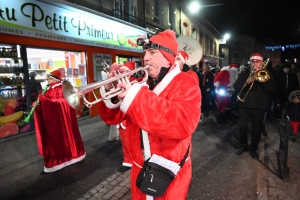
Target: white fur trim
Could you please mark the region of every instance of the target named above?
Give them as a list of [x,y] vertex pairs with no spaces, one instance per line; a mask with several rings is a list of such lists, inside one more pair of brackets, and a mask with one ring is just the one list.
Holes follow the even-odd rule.
[[218,81],[214,83],[215,88],[216,87],[219,87],[220,86],[220,82]]
[[263,58],[260,56],[252,56],[251,58],[250,56],[250,61],[253,60],[258,60],[263,61]]
[[86,155],[86,152],[85,154],[79,157],[66,162],[59,165],[53,166],[52,168],[48,168],[44,167],[44,172],[49,173],[57,171],[63,168],[72,164],[74,164],[84,159]]
[[142,136],[144,148],[144,159],[146,160],[151,157],[150,142],[148,135],[148,133],[146,131],[142,130]]
[[62,82],[61,82],[54,84],[51,88],[53,89],[54,88],[62,85]]
[[[116,104],[112,103],[111,100],[111,99],[105,99],[103,100],[107,107],[111,109],[115,109],[119,107],[122,102],[122,100],[121,100]],[[106,92],[105,87],[103,86],[101,86],[100,89],[101,96],[103,97]]]
[[232,87],[235,82],[237,79],[239,74],[238,73],[238,69],[233,67],[234,68],[230,68],[230,66],[228,66],[221,69],[221,71],[222,71],[226,70],[229,74],[230,75],[229,84],[226,86]]
[[134,160],[134,164],[140,168],[142,168],[142,166],[138,165]]
[[186,62],[183,56],[179,53],[180,54],[178,54],[180,58],[183,63],[187,63]]
[[126,128],[121,122],[119,125],[122,129],[126,129]]
[[131,163],[123,162],[122,165],[128,167],[132,167],[132,164]]
[[180,73],[181,73],[178,63],[179,62],[175,62],[176,66],[174,68],[170,70],[159,84],[154,88],[153,92],[157,94],[158,95],[164,90],[173,79],[174,77]]
[[120,110],[124,113],[126,114],[129,107],[136,96],[137,94],[143,86],[147,86],[147,87],[149,86],[145,83],[141,84],[137,83],[135,84],[133,84],[124,98],[122,104],[121,102]]

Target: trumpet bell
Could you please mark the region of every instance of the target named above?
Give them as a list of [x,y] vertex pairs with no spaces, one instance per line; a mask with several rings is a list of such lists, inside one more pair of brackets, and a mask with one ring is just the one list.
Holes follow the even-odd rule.
[[76,88],[73,87],[70,82],[69,82],[65,80],[64,82],[63,80],[62,86],[62,90],[65,98],[68,103],[72,108],[77,109],[80,105],[80,97],[77,92]]

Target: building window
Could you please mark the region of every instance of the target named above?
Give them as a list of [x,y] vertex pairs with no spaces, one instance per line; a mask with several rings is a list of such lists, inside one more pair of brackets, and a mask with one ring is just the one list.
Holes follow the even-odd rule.
[[168,25],[171,25],[172,17],[172,3],[170,2],[168,2]]
[[208,52],[209,50],[209,39],[207,35],[206,34],[205,39],[204,51],[206,55],[210,53]]
[[183,25],[183,31],[182,35],[184,36],[188,36],[189,30],[188,32],[189,27],[188,23],[184,22]]
[[239,41],[234,41],[234,46],[239,46]]
[[197,39],[197,30],[194,28],[192,28],[192,37],[195,39]]
[[233,56],[234,59],[239,59],[239,55],[238,52],[235,52]]
[[159,0],[155,0],[154,3],[154,22],[159,23]]

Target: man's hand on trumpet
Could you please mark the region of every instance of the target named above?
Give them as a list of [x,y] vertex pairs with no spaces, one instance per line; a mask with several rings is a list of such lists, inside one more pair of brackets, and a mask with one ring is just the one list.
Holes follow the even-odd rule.
[[125,91],[121,93],[117,96],[121,99],[122,99],[126,96],[128,92],[131,87],[131,84],[123,83],[119,83],[117,86],[117,88],[121,88]]
[[[121,74],[125,72],[130,71],[130,69],[126,66],[125,66],[122,64],[118,64],[114,63],[110,68],[108,76],[110,77],[108,78],[111,78],[118,75],[119,74]],[[115,82],[111,84],[107,84],[105,87],[107,91],[108,91],[114,87],[115,88],[116,88],[118,83],[117,82],[116,80]],[[128,79],[130,76],[129,74],[129,76]]]

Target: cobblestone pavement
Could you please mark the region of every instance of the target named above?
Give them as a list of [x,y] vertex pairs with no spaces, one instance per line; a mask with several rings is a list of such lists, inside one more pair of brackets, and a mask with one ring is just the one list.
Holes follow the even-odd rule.
[[[267,127],[267,131],[270,133],[268,137],[262,137],[259,149],[261,159],[258,161],[262,164],[257,165],[257,170],[259,171],[257,179],[257,193],[256,198],[250,198],[248,199],[267,200],[300,200],[300,148],[299,141],[289,142],[289,154],[288,165],[290,174],[289,179],[285,180],[282,179],[279,172],[280,168],[278,162],[278,150],[280,138],[275,124],[270,123]],[[102,200],[106,199],[113,200],[127,200],[131,199],[130,191],[129,176],[130,171],[124,172],[124,174],[117,172],[89,191],[78,200]],[[203,197],[199,197],[199,199],[208,199]]]
[[125,200],[129,200],[131,199],[129,178],[130,170],[123,173],[117,172],[109,177],[104,181],[100,183],[100,184],[93,188],[85,194],[80,198],[77,200],[118,200],[120,199]]

